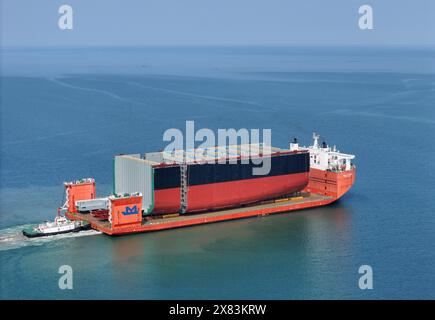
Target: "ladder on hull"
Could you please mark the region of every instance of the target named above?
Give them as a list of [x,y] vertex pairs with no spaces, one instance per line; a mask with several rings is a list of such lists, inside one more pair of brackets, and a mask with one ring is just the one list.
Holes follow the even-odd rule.
[[183,158],[183,162],[180,166],[180,213],[184,214],[187,210],[188,202],[188,167],[186,161],[186,157],[185,152]]

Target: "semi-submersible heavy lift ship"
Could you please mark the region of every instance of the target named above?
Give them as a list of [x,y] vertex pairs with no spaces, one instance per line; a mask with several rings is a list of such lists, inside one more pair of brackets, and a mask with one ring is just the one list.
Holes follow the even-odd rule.
[[300,147],[296,140],[291,143],[289,149],[270,147],[268,153],[259,153],[263,160],[270,157],[270,171],[265,175],[255,175],[252,169],[259,166],[243,157],[254,149],[261,150],[259,144],[245,144],[207,149],[206,157],[197,158],[198,151],[204,154],[203,150],[196,149],[172,153],[169,158],[164,152],[154,152],[142,154],[116,155],[114,161],[114,191],[112,196],[97,198],[95,181],[91,178],[65,183],[66,197],[65,204],[60,208],[70,220],[88,222],[92,228],[109,235],[118,235],[167,229],[257,216],[327,205],[337,200],[349,190],[355,181],[356,168],[352,162],[354,155],[340,153],[335,147],[331,148],[324,143],[319,146],[319,135],[313,134],[314,142],[311,147]]

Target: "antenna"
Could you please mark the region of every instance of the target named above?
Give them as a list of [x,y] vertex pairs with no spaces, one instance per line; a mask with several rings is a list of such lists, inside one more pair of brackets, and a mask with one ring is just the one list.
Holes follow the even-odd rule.
[[319,144],[318,145],[318,141],[320,137],[320,135],[314,132],[313,135],[313,141],[314,139],[313,146],[314,148],[318,148]]

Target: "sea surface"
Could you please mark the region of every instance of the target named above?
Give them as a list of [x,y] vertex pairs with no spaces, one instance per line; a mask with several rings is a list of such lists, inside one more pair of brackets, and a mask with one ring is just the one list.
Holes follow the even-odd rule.
[[[303,299],[402,299],[435,298],[435,47],[170,47],[2,48],[1,53],[0,270],[0,298],[37,299]],[[295,135],[304,146],[310,144],[312,131],[319,132],[330,145],[336,144],[339,150],[356,155],[357,177],[355,186],[338,202],[327,207],[243,220],[113,238],[94,231],[34,240],[24,239],[19,233],[24,226],[53,218],[63,198],[63,182],[84,177],[95,177],[99,196],[112,192],[113,154],[153,151],[164,149],[163,132],[170,128],[184,129],[186,120],[194,120],[196,129],[241,128],[272,129],[272,144],[284,148]],[[361,290],[358,285],[360,265],[370,265],[373,271],[373,290]],[[59,290],[59,268],[69,264],[73,270],[73,290]]]

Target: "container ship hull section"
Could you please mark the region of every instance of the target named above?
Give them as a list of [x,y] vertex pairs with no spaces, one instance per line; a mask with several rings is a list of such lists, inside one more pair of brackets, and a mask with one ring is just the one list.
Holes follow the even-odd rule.
[[[294,193],[301,190],[308,184],[309,174],[309,158],[308,153],[291,153],[287,154],[275,154],[263,161],[270,160],[270,171],[265,175],[254,175],[253,170],[256,165],[249,163],[243,164],[240,159],[235,163],[192,164],[187,166],[187,200],[186,212],[197,212],[237,206]],[[176,213],[180,210],[181,195],[180,184],[180,166],[157,166],[154,170],[154,203],[152,212],[158,214]]]

